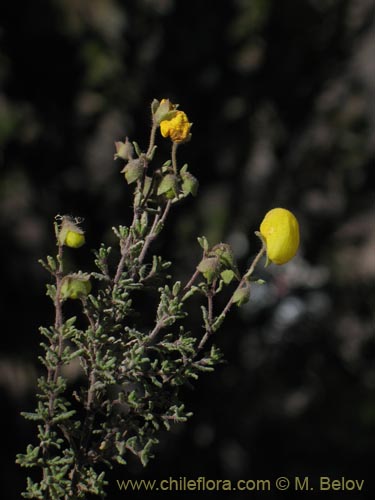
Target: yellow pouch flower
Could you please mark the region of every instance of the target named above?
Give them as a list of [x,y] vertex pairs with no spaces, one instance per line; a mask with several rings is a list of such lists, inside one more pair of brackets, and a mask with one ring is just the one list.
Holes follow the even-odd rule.
[[71,248],[79,248],[85,244],[85,238],[83,230],[79,226],[77,220],[73,220],[70,216],[62,216],[62,222],[60,226],[58,236],[58,240],[60,245],[65,245]]
[[85,237],[84,234],[74,231],[69,230],[66,235],[65,241],[64,244],[69,247],[72,248],[79,248],[84,245],[85,241]]
[[299,247],[300,240],[299,227],[297,219],[289,210],[281,208],[276,208],[269,211],[265,216],[260,226],[260,231],[261,235],[265,241],[267,254],[269,260],[278,265],[285,264],[294,257]]
[[162,136],[166,138],[170,137],[173,142],[179,143],[183,142],[188,139],[190,133],[191,123],[189,123],[187,116],[183,111],[176,111],[175,116],[169,120],[165,120],[161,121],[160,125],[160,129]]

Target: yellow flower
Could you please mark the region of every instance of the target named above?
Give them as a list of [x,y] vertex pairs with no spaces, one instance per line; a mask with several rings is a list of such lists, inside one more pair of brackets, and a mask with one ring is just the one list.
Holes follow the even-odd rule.
[[265,216],[260,226],[260,232],[265,241],[267,254],[269,260],[278,265],[285,264],[294,257],[299,247],[300,238],[299,231],[299,225],[295,216],[288,210],[281,208],[276,208],[269,211]]
[[168,120],[161,121],[160,125],[160,129],[162,136],[166,138],[170,137],[173,142],[180,143],[184,141],[189,137],[191,125],[188,120],[187,115],[182,111],[176,111],[174,117]]
[[64,244],[69,247],[74,248],[78,248],[84,245],[85,241],[85,237],[82,233],[70,230],[69,230],[66,235]]

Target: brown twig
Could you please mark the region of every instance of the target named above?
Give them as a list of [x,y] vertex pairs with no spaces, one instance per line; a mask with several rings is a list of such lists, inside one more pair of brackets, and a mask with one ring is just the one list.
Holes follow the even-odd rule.
[[189,289],[193,284],[197,278],[200,272],[197,268],[196,270],[186,285],[185,284],[184,290]]

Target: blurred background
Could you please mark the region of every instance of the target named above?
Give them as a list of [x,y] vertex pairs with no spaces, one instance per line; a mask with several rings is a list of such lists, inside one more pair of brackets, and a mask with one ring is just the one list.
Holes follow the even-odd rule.
[[[128,136],[145,148],[150,128],[149,105],[153,98],[167,97],[180,104],[194,124],[192,142],[179,148],[179,157],[200,180],[199,196],[175,207],[165,233],[154,248],[174,258],[177,275],[185,279],[196,266],[199,250],[195,237],[205,234],[211,243],[230,242],[243,271],[260,246],[254,234],[267,210],[280,205],[293,211],[300,221],[302,242],[299,255],[287,265],[257,271],[268,284],[253,288],[252,299],[246,306],[232,313],[214,342],[222,348],[227,362],[210,375],[202,376],[195,389],[185,391],[186,406],[195,413],[190,421],[161,436],[156,459],[144,470],[136,461],[108,473],[110,499],[121,498],[115,479],[185,477],[267,479],[283,475],[347,477],[366,480],[367,495],[372,487],[375,439],[375,352],[373,308],[375,296],[374,127],[374,80],[375,74],[373,4],[370,0],[246,0],[218,1],[136,0],[4,0],[0,7],[0,180],[1,287],[0,386],[2,413],[1,450],[1,496],[8,500],[19,499],[27,473],[14,465],[14,458],[34,437],[34,426],[19,417],[20,410],[33,410],[36,377],[40,371],[38,325],[48,324],[54,314],[45,293],[46,274],[36,261],[54,250],[52,222],[56,213],[84,216],[89,249],[111,240],[111,226],[130,222],[130,192],[119,172],[121,165],[113,161],[114,142]],[[78,265],[90,270],[92,256],[86,247],[75,253]],[[244,494],[222,493],[223,499],[242,498]],[[251,491],[252,499],[265,496]],[[274,491],[267,498],[280,498]]]

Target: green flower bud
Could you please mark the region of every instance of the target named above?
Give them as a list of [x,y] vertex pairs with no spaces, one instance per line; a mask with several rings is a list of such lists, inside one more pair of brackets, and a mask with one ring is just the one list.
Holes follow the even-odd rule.
[[168,199],[172,199],[178,195],[178,181],[176,175],[172,174],[167,174],[167,175],[163,177],[158,187],[157,191],[157,195],[165,195]]
[[127,137],[124,142],[119,141],[115,143],[116,152],[114,156],[114,160],[120,158],[126,160],[131,160],[133,157],[134,149]]
[[213,247],[210,253],[210,255],[215,255],[219,258],[220,262],[224,268],[226,268],[235,269],[235,265],[233,253],[231,248],[229,244],[223,243],[219,243]]
[[91,291],[91,283],[86,275],[71,275],[64,278],[61,288],[61,297],[63,300],[70,299],[81,299],[88,296]]
[[210,284],[217,274],[220,266],[218,259],[219,258],[213,257],[208,257],[203,259],[200,263],[197,268],[203,275]]
[[133,183],[142,177],[143,173],[144,170],[143,165],[139,159],[135,159],[137,160],[130,160],[125,167],[121,172],[125,174],[125,178],[128,184],[132,184]]
[[242,287],[237,289],[234,293],[232,298],[232,302],[240,306],[248,302],[250,297],[250,285],[251,284],[247,283]]
[[182,184],[181,188],[184,195],[186,196],[189,194],[193,194],[191,195],[196,196],[198,191],[199,183],[198,181],[191,173],[187,172],[181,172]]
[[234,272],[236,278],[240,279],[239,273],[234,258],[233,252],[230,246],[226,243],[219,243],[213,247],[209,255],[216,255],[219,259],[220,264],[223,269],[229,269]]

